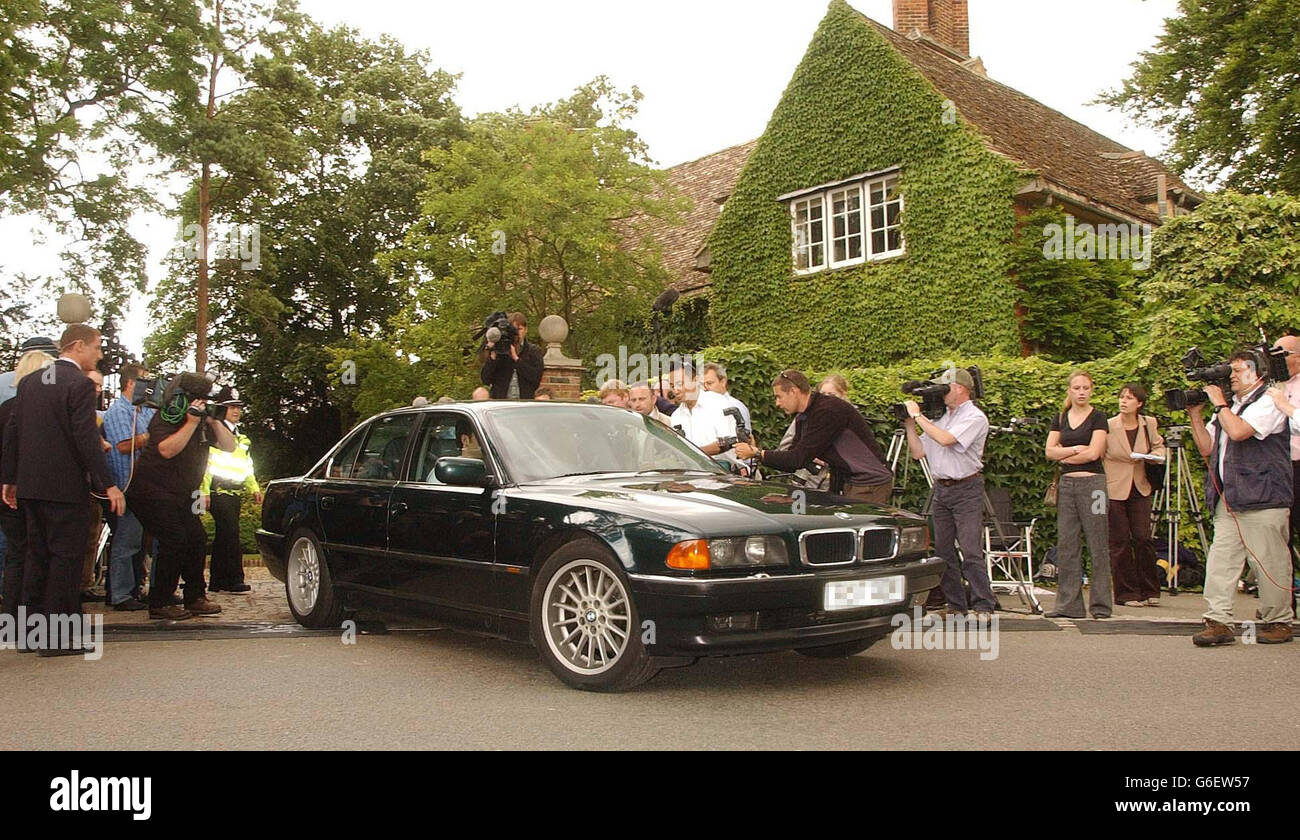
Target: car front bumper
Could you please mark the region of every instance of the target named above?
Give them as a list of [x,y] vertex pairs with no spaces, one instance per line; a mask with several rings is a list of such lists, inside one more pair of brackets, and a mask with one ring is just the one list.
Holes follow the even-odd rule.
[[[652,656],[726,656],[830,645],[888,635],[894,614],[908,611],[919,596],[938,586],[944,569],[942,558],[928,557],[906,562],[866,564],[787,575],[718,579],[688,578],[632,573],[628,575],[641,621],[642,638]],[[830,611],[824,610],[824,593],[827,582],[882,578],[900,574],[906,579],[902,601],[888,605]]]

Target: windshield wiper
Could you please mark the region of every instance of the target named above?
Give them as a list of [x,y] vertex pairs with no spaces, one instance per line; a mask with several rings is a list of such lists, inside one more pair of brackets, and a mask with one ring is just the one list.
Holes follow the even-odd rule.
[[675,468],[655,468],[636,472],[635,475],[661,474],[666,473],[684,474],[688,473],[709,475],[707,474],[713,474],[709,471],[697,469]]

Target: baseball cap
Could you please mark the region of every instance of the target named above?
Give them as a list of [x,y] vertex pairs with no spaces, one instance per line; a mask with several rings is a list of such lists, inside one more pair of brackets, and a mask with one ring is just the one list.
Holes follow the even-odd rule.
[[967,369],[959,368],[950,368],[938,377],[932,380],[933,384],[943,385],[960,384],[969,389],[974,389],[974,383],[973,378]]

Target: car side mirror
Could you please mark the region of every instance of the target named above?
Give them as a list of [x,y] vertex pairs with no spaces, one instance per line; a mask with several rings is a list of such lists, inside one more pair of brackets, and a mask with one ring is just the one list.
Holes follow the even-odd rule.
[[480,459],[457,457],[441,457],[435,462],[434,473],[437,480],[444,484],[454,486],[465,486],[488,487],[490,482],[488,476],[485,462]]

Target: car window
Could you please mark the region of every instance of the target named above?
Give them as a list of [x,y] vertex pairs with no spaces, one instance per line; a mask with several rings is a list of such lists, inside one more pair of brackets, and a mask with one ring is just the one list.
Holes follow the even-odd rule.
[[363,427],[355,431],[332,458],[328,465],[328,478],[351,478],[358,453],[369,429]]
[[461,457],[485,459],[475,430],[469,418],[455,414],[428,414],[418,436],[414,455],[409,465],[406,477],[406,481],[437,484],[434,468],[438,459],[444,457]]
[[403,456],[417,414],[410,413],[390,416],[374,421],[371,425],[349,477],[359,479],[382,480],[396,480],[400,473]]

